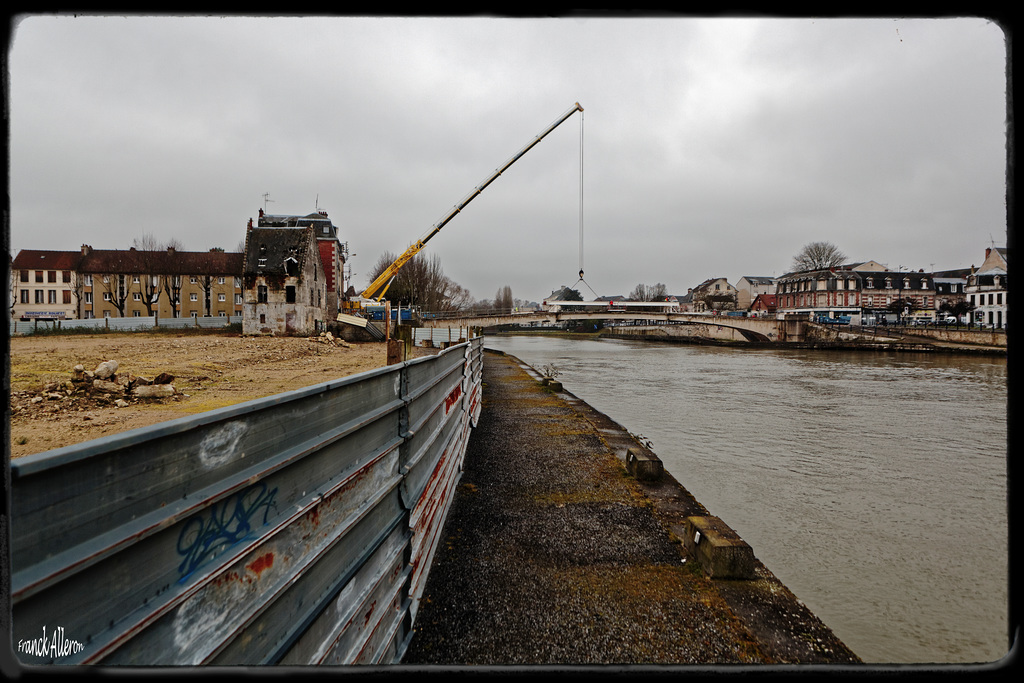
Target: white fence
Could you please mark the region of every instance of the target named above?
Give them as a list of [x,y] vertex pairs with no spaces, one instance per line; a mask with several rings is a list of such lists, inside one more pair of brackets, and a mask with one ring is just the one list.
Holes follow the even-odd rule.
[[464,327],[448,328],[437,328],[412,328],[412,340],[415,346],[425,346],[424,342],[429,341],[431,346],[440,347],[444,344],[457,344],[465,341],[470,337],[469,328]]
[[34,334],[39,331],[58,330],[94,329],[98,331],[130,331],[151,330],[155,327],[174,329],[196,328],[205,329],[214,329],[243,322],[241,316],[162,318],[149,316],[143,317],[76,319],[42,319],[9,321],[9,336]]

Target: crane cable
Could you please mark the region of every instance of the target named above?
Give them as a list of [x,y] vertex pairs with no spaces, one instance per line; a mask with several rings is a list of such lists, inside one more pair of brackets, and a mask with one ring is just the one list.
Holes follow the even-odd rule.
[[583,171],[584,165],[583,161],[584,151],[584,114],[582,110],[580,112],[580,149],[579,172],[579,279],[573,287],[574,288],[582,281],[592,293],[596,301],[597,297],[596,293],[584,279],[584,228],[583,209],[584,205],[583,194]]

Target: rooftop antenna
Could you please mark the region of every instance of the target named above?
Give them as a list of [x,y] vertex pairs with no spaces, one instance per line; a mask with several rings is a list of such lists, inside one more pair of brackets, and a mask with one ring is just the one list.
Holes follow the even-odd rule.
[[316,194],[315,203],[315,211],[319,212],[318,197],[318,193]]
[[266,192],[261,196],[263,196],[265,205],[264,208],[265,212],[266,210],[266,205],[268,202],[272,202],[276,200],[273,200],[269,199],[269,194],[270,193]]

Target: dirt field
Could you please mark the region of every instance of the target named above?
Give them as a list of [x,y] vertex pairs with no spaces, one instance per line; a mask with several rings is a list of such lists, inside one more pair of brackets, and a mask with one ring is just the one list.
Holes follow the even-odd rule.
[[[15,458],[299,388],[383,366],[386,362],[385,343],[351,343],[347,348],[305,338],[243,337],[236,333],[174,332],[15,337],[10,339],[11,425],[11,458]],[[119,381],[135,375],[151,379],[164,372],[173,376],[174,397],[145,399],[94,392],[71,391],[72,369],[80,364],[89,372],[106,360],[117,360]]]

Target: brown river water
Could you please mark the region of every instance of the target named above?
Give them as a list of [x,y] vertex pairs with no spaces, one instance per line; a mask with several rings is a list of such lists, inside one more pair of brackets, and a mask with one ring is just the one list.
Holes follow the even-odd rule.
[[997,661],[1008,653],[1007,357],[914,353],[732,348],[619,340],[573,339],[533,336],[488,336],[484,346],[509,353],[538,369],[552,365],[566,389],[648,441],[666,467],[712,514],[720,517],[751,545],[756,556],[867,663],[971,664]]

